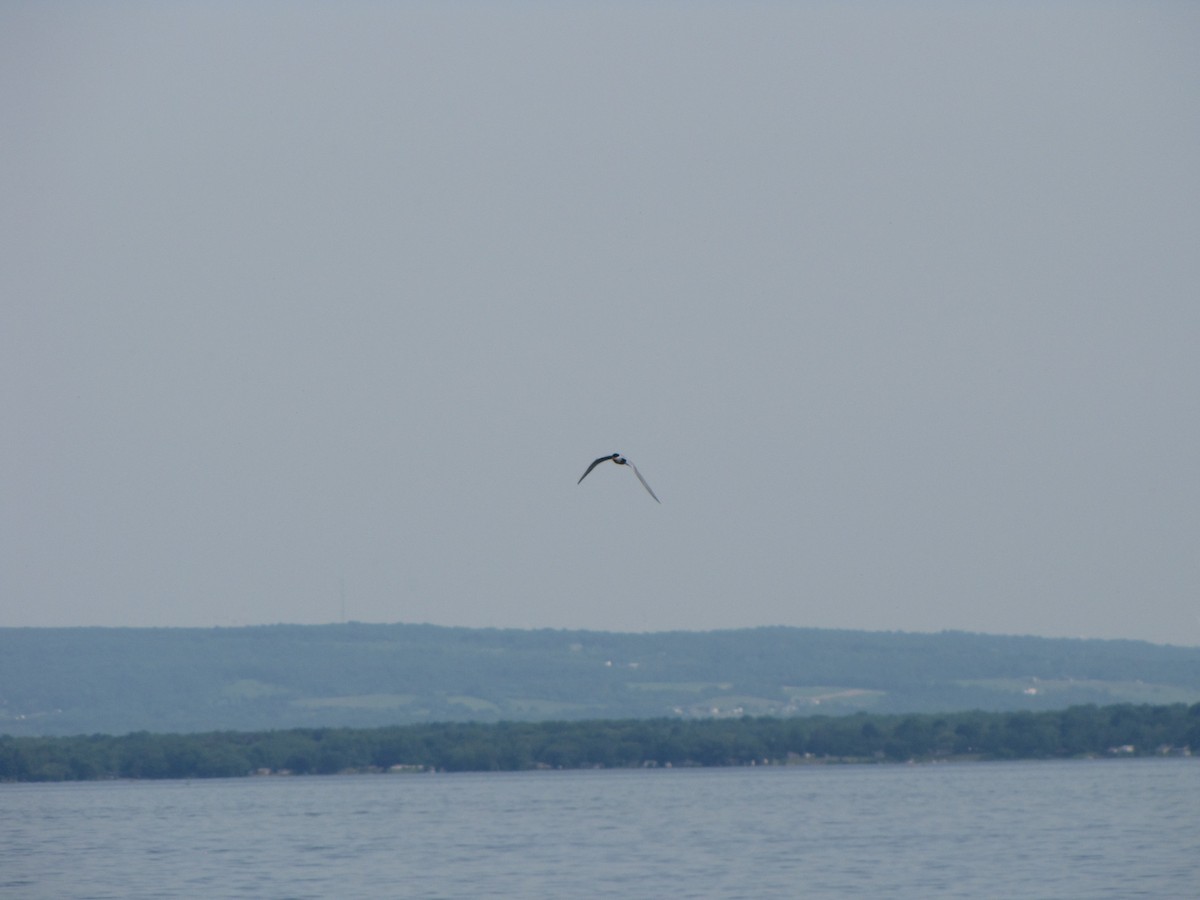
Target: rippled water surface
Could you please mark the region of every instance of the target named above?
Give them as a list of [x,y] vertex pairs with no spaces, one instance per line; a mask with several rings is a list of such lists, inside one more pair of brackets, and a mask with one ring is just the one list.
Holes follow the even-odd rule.
[[630,897],[634,898],[893,897],[1200,897],[1200,759],[1173,759],[905,766],[818,766],[785,768],[348,776],[194,781],[0,785],[0,896],[20,898]]

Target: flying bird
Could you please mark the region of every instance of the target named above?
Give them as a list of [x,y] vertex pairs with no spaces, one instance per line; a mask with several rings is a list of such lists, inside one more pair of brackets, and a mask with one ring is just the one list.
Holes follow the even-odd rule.
[[593,461],[587,468],[576,484],[579,484],[599,464],[606,461],[611,461],[620,466],[628,466],[634,473],[643,486],[651,496],[657,502],[661,503],[649,485],[633,463],[624,458],[618,453],[614,453],[610,455],[601,457]]

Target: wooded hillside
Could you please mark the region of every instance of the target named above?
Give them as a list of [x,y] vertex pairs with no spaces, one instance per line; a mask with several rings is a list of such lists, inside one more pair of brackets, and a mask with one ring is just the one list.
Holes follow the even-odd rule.
[[365,727],[439,721],[517,721],[652,718],[785,717],[865,711],[882,714],[968,710],[1048,710],[1083,704],[1142,703],[1160,704],[1200,702],[1200,650],[1126,641],[1067,640],[954,633],[916,634],[781,628],[637,634],[550,630],[508,630],[352,623],[321,626],[275,626],[208,629],[0,629],[0,732],[15,735],[119,734],[136,731],[177,732],[340,726]]

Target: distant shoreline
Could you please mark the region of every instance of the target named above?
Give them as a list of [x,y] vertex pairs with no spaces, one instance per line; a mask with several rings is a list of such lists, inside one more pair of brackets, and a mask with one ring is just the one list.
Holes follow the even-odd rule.
[[186,734],[81,735],[68,737],[0,737],[0,782],[24,782],[355,774],[420,774],[454,772],[949,763],[1008,760],[1189,756],[1200,746],[1200,705],[1118,705],[1039,712],[966,712],[935,714],[817,716],[784,718],[754,717],[701,720],[665,719],[423,724],[374,728],[306,728],[252,732],[227,731]]

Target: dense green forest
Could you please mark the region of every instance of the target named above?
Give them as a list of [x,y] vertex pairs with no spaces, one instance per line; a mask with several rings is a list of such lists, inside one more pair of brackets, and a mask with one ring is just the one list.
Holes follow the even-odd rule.
[[541,768],[701,766],[903,761],[907,760],[1053,758],[1111,755],[1186,754],[1189,746],[1200,747],[1200,704],[1166,706],[1134,705],[1074,707],[1063,711],[889,716],[866,715],[690,720],[671,719],[563,722],[442,723],[371,729],[299,729],[253,733],[223,732],[189,735],[137,733],[122,736],[0,737],[0,781],[230,777],[254,774],[330,774],[342,772],[527,770]]
[[1200,702],[1200,649],[1127,641],[1071,640],[958,633],[922,634],[771,627],[727,631],[632,634],[579,631],[444,628],[430,625],[349,623],[323,626],[287,625],[206,629],[0,628],[0,733],[19,736],[283,729],[301,727],[365,727],[445,721],[485,722],[646,718],[785,717],[850,713],[929,713],[971,709],[1042,711],[1082,704]]

